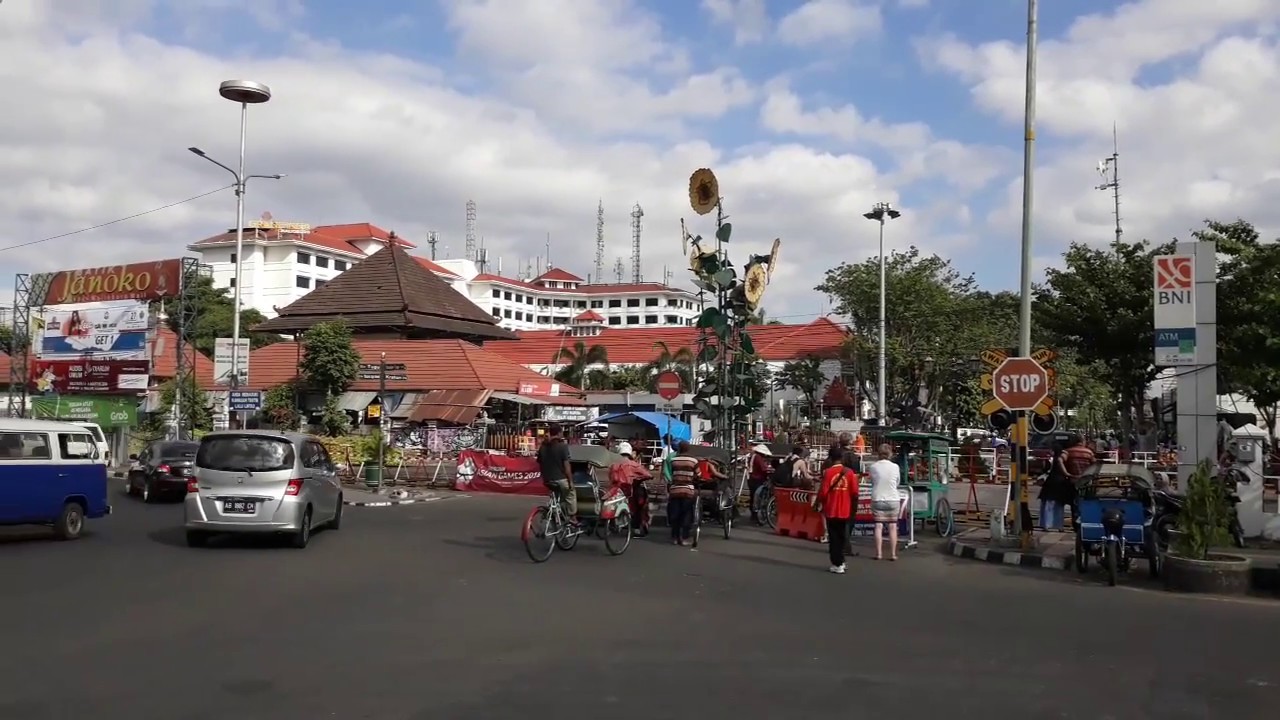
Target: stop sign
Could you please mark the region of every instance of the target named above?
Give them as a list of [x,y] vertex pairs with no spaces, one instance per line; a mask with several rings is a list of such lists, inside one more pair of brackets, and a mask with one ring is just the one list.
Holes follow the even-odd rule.
[[992,384],[993,394],[1009,411],[1033,410],[1048,394],[1048,374],[1040,364],[1030,357],[1008,357],[992,372]]
[[683,392],[683,385],[681,377],[677,372],[671,371],[666,371],[659,374],[656,379],[656,389],[660,397],[667,401],[671,401],[677,398]]

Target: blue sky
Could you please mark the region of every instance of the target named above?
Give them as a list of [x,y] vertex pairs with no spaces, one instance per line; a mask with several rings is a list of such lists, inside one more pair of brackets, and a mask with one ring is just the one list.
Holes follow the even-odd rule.
[[[680,197],[687,174],[703,163],[717,169],[730,210],[746,229],[743,251],[755,251],[780,235],[787,267],[766,305],[813,316],[826,306],[811,290],[827,266],[868,257],[874,249],[874,227],[859,216],[877,200],[891,200],[907,213],[889,232],[892,247],[914,244],[949,257],[993,289],[1016,283],[1026,2],[1017,0],[817,0],[804,12],[844,9],[847,25],[790,26],[787,16],[807,6],[799,0],[566,0],[343,3],[320,0],[127,0],[100,11],[9,0],[0,16],[0,73],[11,87],[36,82],[16,68],[46,67],[28,112],[0,120],[0,128],[25,150],[0,160],[0,170],[24,180],[4,231],[15,237],[57,234],[154,207],[212,188],[218,180],[182,153],[196,143],[227,162],[234,157],[235,111],[210,91],[220,78],[246,76],[271,83],[277,97],[251,114],[251,170],[290,173],[288,181],[252,192],[248,210],[317,223],[374,222],[420,242],[429,229],[458,250],[465,199],[478,201],[485,240],[512,265],[539,253],[548,232],[564,265],[581,274],[590,272],[596,202],[603,198],[609,220],[609,265],[630,246],[625,215],[635,201],[646,207],[646,273],[680,265],[677,220],[694,218]],[[1041,87],[1035,228],[1037,271],[1053,263],[1068,241],[1105,242],[1111,237],[1110,202],[1096,189],[1095,161],[1109,153],[1112,122],[1120,125],[1127,237],[1165,238],[1191,230],[1203,217],[1241,214],[1268,228],[1280,225],[1272,188],[1280,151],[1251,117],[1274,117],[1280,86],[1275,58],[1280,3],[1076,0],[1040,3]],[[218,196],[63,243],[86,261],[172,256],[192,241],[225,229],[227,199]],[[6,257],[18,268],[46,269],[64,256],[42,247]],[[140,97],[121,90],[139,79],[166,90]]]

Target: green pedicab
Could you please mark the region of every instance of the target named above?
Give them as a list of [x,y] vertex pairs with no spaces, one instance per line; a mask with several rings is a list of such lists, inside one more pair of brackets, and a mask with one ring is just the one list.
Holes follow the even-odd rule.
[[890,431],[883,434],[883,440],[893,445],[895,449],[895,459],[901,470],[904,484],[911,488],[913,495],[912,520],[923,525],[932,523],[940,536],[947,537],[955,532],[955,515],[948,498],[948,486],[953,460],[950,437],[941,434],[904,431]]

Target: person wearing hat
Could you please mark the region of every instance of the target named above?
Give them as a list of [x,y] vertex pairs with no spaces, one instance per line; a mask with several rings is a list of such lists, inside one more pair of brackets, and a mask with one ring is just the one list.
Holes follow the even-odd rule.
[[757,444],[751,450],[751,462],[748,481],[750,497],[752,498],[751,507],[751,518],[757,525],[761,524],[760,512],[764,505],[766,498],[762,496],[762,490],[767,487],[768,481],[772,473],[772,453],[768,446],[763,444]]
[[609,470],[610,480],[616,487],[620,487],[628,499],[634,521],[633,532],[634,537],[645,537],[648,533],[650,522],[648,492],[645,482],[652,479],[652,473],[635,459],[632,445],[628,442],[624,441],[617,444],[616,451],[625,459],[614,464]]

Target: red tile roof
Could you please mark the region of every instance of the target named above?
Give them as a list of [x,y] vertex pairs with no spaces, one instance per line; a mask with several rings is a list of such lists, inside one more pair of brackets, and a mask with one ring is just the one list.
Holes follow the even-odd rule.
[[[655,345],[663,342],[673,352],[682,347],[694,348],[699,330],[691,327],[621,328],[607,327],[593,337],[576,337],[563,330],[519,331],[517,340],[487,341],[484,348],[523,365],[548,365],[561,347],[571,347],[581,340],[589,346],[598,344],[606,348],[609,362],[619,364],[640,364],[653,362],[661,351]],[[847,331],[825,316],[807,324],[752,326],[749,331],[758,355],[765,361],[790,361],[813,355],[824,358],[836,358],[848,336]]]
[[[385,351],[388,364],[404,364],[407,380],[387,380],[388,390],[424,392],[435,390],[485,390],[516,393],[522,381],[548,381],[546,377],[485,348],[458,339],[426,340],[364,340],[357,338],[353,344],[365,363],[376,363]],[[264,390],[294,380],[298,373],[299,349],[294,342],[283,342],[254,350],[250,357],[250,389]],[[367,391],[378,390],[378,380],[357,380],[349,389]],[[563,385],[560,392],[571,395],[579,394],[579,390]],[[562,404],[580,404],[575,398],[567,397]]]
[[524,289],[544,291],[548,289],[524,281],[505,277],[488,273],[480,273],[473,278],[472,282],[490,282]]
[[601,323],[605,322],[605,318],[593,310],[586,310],[573,318],[573,322],[597,322]]
[[[393,238],[391,233],[375,225],[368,223],[356,223],[354,224],[328,225],[316,226],[312,228],[312,232],[344,240],[376,239],[390,242]],[[395,234],[394,241],[400,246],[411,249],[416,248],[415,244]]]
[[[391,233],[377,226],[367,223],[340,225],[316,226],[306,233],[281,233],[275,230],[265,230],[246,228],[245,234],[247,238],[270,241],[296,242],[350,255],[363,256],[368,255],[354,244],[354,240],[371,239],[387,242],[392,240]],[[198,246],[232,243],[235,241],[235,229],[198,241],[193,245]],[[394,242],[404,248],[416,248],[414,244],[396,235]]]
[[533,279],[534,284],[540,281],[555,281],[582,282],[585,280],[561,268],[553,267]]
[[0,384],[7,386],[9,382],[9,376],[11,368],[11,363],[10,356],[2,351],[0,351]]
[[459,279],[462,277],[427,258],[419,256],[411,256],[419,264],[426,269],[440,276],[450,279]]

